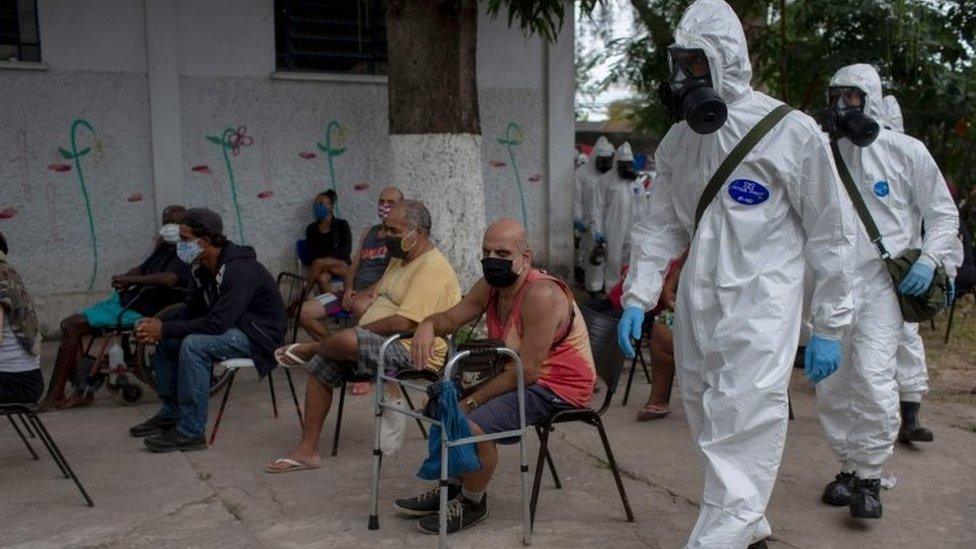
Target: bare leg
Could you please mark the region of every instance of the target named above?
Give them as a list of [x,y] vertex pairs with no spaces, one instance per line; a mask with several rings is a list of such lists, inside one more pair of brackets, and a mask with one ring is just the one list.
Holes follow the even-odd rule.
[[[317,452],[322,429],[331,406],[334,390],[310,375],[306,387],[304,426],[300,443],[287,457],[293,460],[311,465],[321,464],[321,455]],[[325,340],[319,345],[319,353],[327,358],[338,361],[351,361],[357,359],[358,345],[354,330],[348,329],[336,333]],[[272,462],[267,463],[268,468],[285,469],[288,465]]]
[[650,350],[652,374],[653,381],[650,394],[646,405],[661,405],[668,406],[670,389],[675,369],[673,346],[673,334],[666,326],[655,323],[652,329]]
[[[498,460],[498,454],[495,440],[476,443],[476,451],[482,466],[480,470],[461,476],[463,489],[473,492],[480,492],[486,489],[490,481],[497,466]],[[472,433],[475,436],[483,435],[484,433],[480,427],[474,423],[469,421]]]
[[360,292],[355,295],[352,300],[352,304],[351,313],[354,321],[357,322],[374,301],[375,295],[371,292]]
[[64,319],[61,324],[61,341],[59,345],[54,370],[51,376],[47,396],[40,406],[45,409],[65,399],[65,388],[67,380],[73,378],[79,355],[82,351],[82,338],[93,333],[85,317],[79,314],[70,316]]
[[313,298],[302,304],[300,316],[300,325],[317,341],[325,340],[331,333],[323,321],[327,315],[326,311],[323,305]]

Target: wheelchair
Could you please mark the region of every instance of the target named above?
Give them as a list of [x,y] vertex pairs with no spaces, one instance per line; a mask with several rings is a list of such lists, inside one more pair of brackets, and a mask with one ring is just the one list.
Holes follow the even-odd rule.
[[[122,319],[126,312],[135,304],[146,288],[142,288],[123,308],[118,316],[115,327],[96,330],[83,347],[82,357],[78,365],[79,371],[85,373],[77,378],[76,385],[83,385],[82,392],[94,392],[103,385],[112,393],[120,396],[124,403],[133,404],[141,400],[144,393],[142,386],[133,382],[133,378],[155,391],[156,383],[153,365],[153,358],[155,354],[155,344],[136,342],[133,326],[123,326]],[[228,369],[217,366],[211,371],[211,396],[220,392],[230,380],[231,373]],[[112,369],[108,359],[108,353],[114,343],[118,343],[123,352],[123,366]],[[153,316],[153,318],[164,319],[172,317],[184,307],[184,303],[176,303],[166,307]]]

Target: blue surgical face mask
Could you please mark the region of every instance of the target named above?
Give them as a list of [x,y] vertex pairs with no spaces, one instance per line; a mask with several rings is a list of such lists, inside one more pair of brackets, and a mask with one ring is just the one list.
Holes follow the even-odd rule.
[[316,202],[313,206],[313,212],[316,219],[320,220],[324,220],[328,218],[330,213],[329,207],[322,203]]
[[187,264],[191,264],[199,257],[202,252],[202,249],[197,240],[192,241],[181,241],[177,243],[176,252],[179,259]]
[[180,228],[179,224],[169,223],[171,224],[165,224],[160,228],[159,233],[160,237],[166,242],[172,244],[179,242],[180,238],[179,231],[180,233]]

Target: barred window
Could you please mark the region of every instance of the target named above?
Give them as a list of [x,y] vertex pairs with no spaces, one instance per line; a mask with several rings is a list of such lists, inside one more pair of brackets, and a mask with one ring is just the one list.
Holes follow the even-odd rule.
[[387,53],[384,0],[275,0],[276,53],[277,70],[359,74],[386,74]]
[[36,0],[0,0],[0,61],[30,61],[37,62],[41,61]]

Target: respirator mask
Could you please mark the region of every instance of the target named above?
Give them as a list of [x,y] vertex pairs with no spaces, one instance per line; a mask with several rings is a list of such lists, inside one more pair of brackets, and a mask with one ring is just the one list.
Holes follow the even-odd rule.
[[708,134],[717,131],[727,120],[727,107],[724,101],[713,87],[708,58],[703,49],[669,48],[672,71],[671,77],[661,83],[658,90],[660,99],[674,122],[686,121],[692,130],[700,134]]

